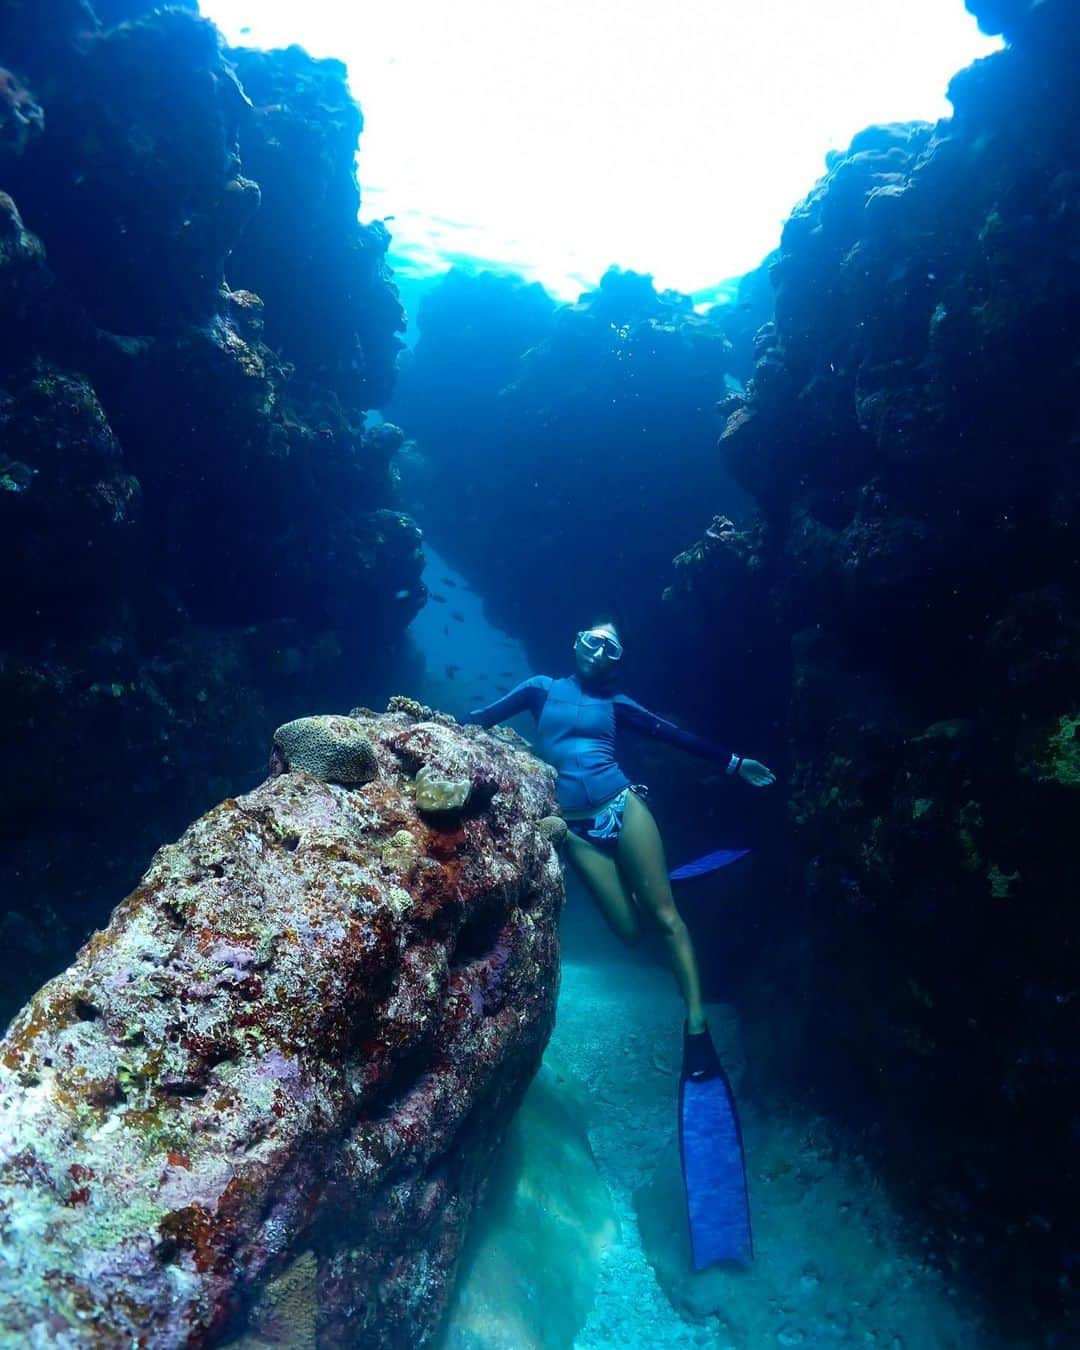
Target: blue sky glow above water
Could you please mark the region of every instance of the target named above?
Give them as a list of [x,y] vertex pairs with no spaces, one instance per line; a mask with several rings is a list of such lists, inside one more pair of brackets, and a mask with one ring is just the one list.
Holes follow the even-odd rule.
[[201,7],[233,44],[273,47],[299,43],[313,54],[345,60],[366,120],[358,160],[364,220],[392,217],[392,264],[406,276],[437,272],[460,260],[515,269],[567,300],[593,285],[611,263],[654,274],[657,285],[695,293],[754,268],[778,241],[781,222],[824,170],[824,156],[871,122],[936,119],[950,114],[944,91],[953,72],[1001,45],[982,34],[959,0],[679,0],[662,7],[657,0],[407,0],[344,4],[336,0],[202,0]]

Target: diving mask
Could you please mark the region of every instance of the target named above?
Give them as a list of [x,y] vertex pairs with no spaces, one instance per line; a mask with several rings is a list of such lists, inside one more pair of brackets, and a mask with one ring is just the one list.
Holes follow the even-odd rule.
[[604,630],[582,630],[577,635],[577,640],[585,651],[592,655],[602,652],[614,661],[621,659],[623,652],[622,646],[617,637]]

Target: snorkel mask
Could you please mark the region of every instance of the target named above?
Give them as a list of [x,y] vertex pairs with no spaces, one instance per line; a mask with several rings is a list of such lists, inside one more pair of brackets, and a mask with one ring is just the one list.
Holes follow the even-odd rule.
[[605,654],[611,661],[619,661],[623,654],[622,644],[614,634],[603,628],[596,628],[588,630],[583,630],[576,635],[576,640],[589,655]]

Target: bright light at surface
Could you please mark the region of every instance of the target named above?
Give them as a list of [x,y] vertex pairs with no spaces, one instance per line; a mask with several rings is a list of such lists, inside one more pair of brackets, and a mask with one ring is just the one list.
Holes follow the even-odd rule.
[[826,150],[846,147],[855,132],[874,121],[935,120],[949,113],[944,91],[953,72],[1000,45],[982,35],[959,0],[669,0],[407,0],[344,4],[341,0],[202,0],[201,7],[235,45],[280,46],[298,42],[315,55],[345,60],[366,120],[359,161],[364,219],[392,216],[393,260],[399,270],[427,273],[466,257],[516,268],[566,298],[595,283],[610,263],[653,273],[658,284],[693,293],[751,269],[777,244],[782,221],[822,172]]

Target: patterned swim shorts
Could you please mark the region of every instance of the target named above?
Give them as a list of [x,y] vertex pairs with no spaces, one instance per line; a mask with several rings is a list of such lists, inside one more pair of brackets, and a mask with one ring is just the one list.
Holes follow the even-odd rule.
[[633,792],[644,800],[648,790],[644,785],[629,785],[603,806],[595,816],[566,820],[567,828],[578,837],[606,851],[615,852],[623,824],[623,817],[628,793]]

